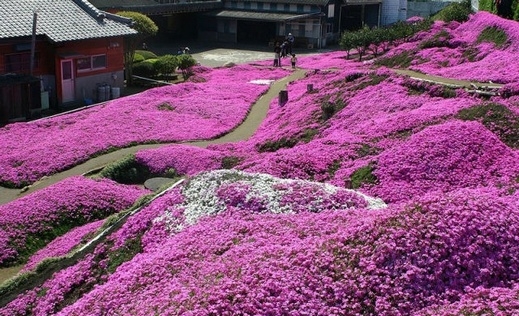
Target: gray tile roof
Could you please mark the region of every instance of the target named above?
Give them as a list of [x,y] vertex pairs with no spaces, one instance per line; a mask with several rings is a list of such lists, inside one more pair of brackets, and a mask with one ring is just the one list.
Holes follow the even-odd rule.
[[278,13],[266,12],[251,11],[231,10],[220,10],[222,11],[212,12],[206,13],[205,15],[218,17],[223,18],[227,18],[247,20],[280,22],[301,19],[319,15],[320,12],[301,14]]
[[119,36],[138,33],[128,25],[129,19],[120,18],[116,18],[112,15],[104,12],[97,9],[86,0],[0,0],[0,39],[5,38],[32,36],[33,13],[37,12],[37,24],[36,35],[46,35],[52,42],[61,42],[97,38]]

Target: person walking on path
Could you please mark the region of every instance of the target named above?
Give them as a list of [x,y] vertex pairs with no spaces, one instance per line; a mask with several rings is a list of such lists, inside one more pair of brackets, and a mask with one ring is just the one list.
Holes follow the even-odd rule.
[[291,61],[292,68],[295,69],[296,67],[296,65],[297,59],[295,54],[292,54]]
[[280,58],[281,52],[281,46],[280,48],[279,43],[276,43],[274,50],[275,53],[274,57],[274,61],[273,66],[276,67],[281,67],[281,56]]

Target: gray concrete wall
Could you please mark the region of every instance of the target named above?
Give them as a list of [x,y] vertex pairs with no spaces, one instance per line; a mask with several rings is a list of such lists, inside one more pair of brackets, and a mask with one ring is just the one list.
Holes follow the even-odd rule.
[[[75,81],[75,86],[76,100],[80,101],[86,99],[91,99],[94,103],[106,100],[106,97],[99,97],[98,92],[98,85],[108,85],[112,87],[118,87],[122,90],[124,86],[124,71],[116,71],[118,72],[100,74],[96,75],[89,76],[77,77]],[[111,92],[110,97],[111,99]]]

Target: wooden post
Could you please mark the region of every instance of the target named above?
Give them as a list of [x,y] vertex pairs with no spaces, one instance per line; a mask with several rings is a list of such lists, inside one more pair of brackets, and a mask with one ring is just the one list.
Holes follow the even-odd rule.
[[281,106],[285,105],[288,100],[288,91],[286,90],[281,90],[279,93],[279,97],[278,102],[279,106]]

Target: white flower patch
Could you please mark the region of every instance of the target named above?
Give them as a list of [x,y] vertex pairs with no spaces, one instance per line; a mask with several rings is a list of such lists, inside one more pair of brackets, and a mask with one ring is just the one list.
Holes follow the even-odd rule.
[[250,83],[260,85],[268,85],[273,84],[271,83],[275,81],[274,80],[266,79],[255,79],[257,80],[252,80],[248,82]]
[[[356,191],[337,187],[329,184],[301,180],[283,179],[277,178],[267,174],[253,173],[248,173],[236,170],[218,170],[214,171],[201,173],[190,180],[183,190],[185,201],[180,207],[184,208],[184,222],[182,223],[168,210],[154,221],[163,221],[171,231],[177,232],[188,226],[196,224],[200,218],[211,215],[215,215],[225,211],[228,207],[227,203],[218,197],[218,190],[227,186],[231,187],[236,184],[238,191],[232,191],[238,193],[242,192],[239,187],[247,187],[247,194],[238,198],[245,203],[260,201],[261,211],[265,213],[284,214],[295,213],[290,203],[282,203],[284,197],[298,193],[297,187],[305,189],[314,189],[318,193],[314,196],[299,195],[309,199],[305,205],[306,211],[317,212],[323,210],[323,196],[319,194],[332,195],[340,190],[350,192],[367,202],[367,209],[381,209],[387,206],[381,199],[370,197]],[[338,208],[344,209],[349,207],[338,202]]]

